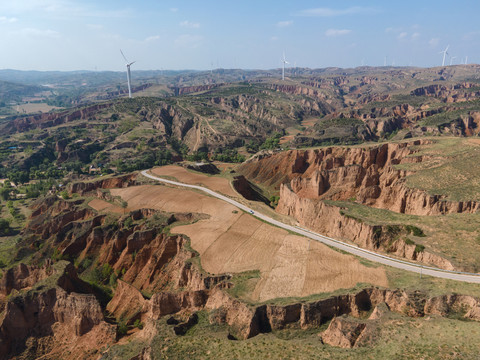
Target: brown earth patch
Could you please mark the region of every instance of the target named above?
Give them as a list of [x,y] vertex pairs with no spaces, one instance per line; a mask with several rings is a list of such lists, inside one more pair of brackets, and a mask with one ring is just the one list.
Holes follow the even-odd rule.
[[337,252],[324,245],[299,236],[293,235],[282,229],[276,228],[240,211],[233,206],[216,199],[191,191],[163,186],[145,185],[111,190],[112,195],[121,197],[128,202],[131,209],[146,207],[165,211],[203,213],[210,215],[209,220],[202,220],[192,224],[174,227],[173,231],[187,235],[191,240],[191,246],[199,252],[204,270],[213,274],[229,272],[235,273],[252,270],[260,270],[261,276],[255,287],[252,296],[252,300],[263,301],[275,298],[305,296],[317,293],[352,287],[361,282],[382,286],[388,285],[385,269],[367,267],[361,264],[355,257]]
[[310,127],[314,126],[319,119],[315,118],[310,118],[303,120],[301,123],[302,126],[306,127]]
[[179,181],[185,183],[199,185],[203,185],[213,190],[229,196],[238,196],[231,186],[228,180],[224,178],[209,176],[197,173],[191,172],[182,167],[174,165],[167,165],[150,170],[152,174],[162,176],[168,176],[175,177]]
[[91,207],[97,211],[104,211],[118,213],[123,213],[124,210],[118,206],[112,204],[106,201],[99,199],[93,199],[87,204]]

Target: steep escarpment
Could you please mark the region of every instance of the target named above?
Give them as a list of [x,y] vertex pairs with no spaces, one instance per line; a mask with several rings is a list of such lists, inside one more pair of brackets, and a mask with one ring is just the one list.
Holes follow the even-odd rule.
[[[412,260],[416,260],[446,269],[453,269],[454,265],[442,255],[443,248],[425,248],[421,239],[412,239],[401,220],[397,223],[387,222],[378,217],[373,219],[360,215],[365,213],[369,207],[388,210],[402,214],[425,216],[466,213],[475,214],[480,207],[480,203],[477,199],[454,201],[449,199],[449,193],[435,194],[410,186],[410,179],[417,175],[413,169],[424,169],[435,168],[446,158],[431,152],[418,150],[438,145],[430,140],[416,140],[402,143],[391,143],[367,147],[330,147],[307,150],[294,150],[281,152],[265,151],[257,154],[239,167],[239,171],[250,181],[278,189],[280,197],[276,211],[294,218],[303,226],[334,238],[350,240],[365,248],[387,252]],[[348,203],[357,205],[359,214],[353,216],[346,207]],[[456,180],[449,180],[442,189],[447,189]],[[459,186],[458,194],[469,184]],[[456,266],[462,266],[459,262]]]
[[[349,148],[333,147],[311,150],[294,150],[252,159],[240,167],[240,171],[248,178],[254,181],[279,188],[281,183],[287,182],[294,193],[303,198],[322,200],[347,200],[353,198],[358,202],[369,206],[386,209],[401,213],[420,215],[431,215],[453,213],[476,212],[480,206],[480,202],[474,200],[468,201],[448,201],[444,195],[430,195],[424,191],[407,187],[405,178],[413,173],[406,170],[397,170],[394,165],[422,162],[423,156],[415,156],[415,146],[425,144],[427,140],[418,140],[410,143],[388,144],[366,148]],[[280,208],[284,205],[281,197]]]
[[[47,264],[42,270],[51,275],[37,283],[31,290],[25,291],[18,286],[17,292],[9,297],[0,320],[0,358],[5,359],[14,357],[25,358],[37,358],[42,357],[46,359],[64,358],[65,359],[88,358],[97,353],[100,347],[113,343],[116,337],[115,326],[111,325],[104,321],[102,310],[90,286],[79,279],[72,264],[63,261],[55,264]],[[10,289],[2,284],[0,286],[2,292],[12,293]],[[15,274],[20,274],[24,272],[24,265],[16,269]],[[33,268],[30,275],[34,276]]]
[[22,132],[38,128],[42,129],[67,123],[77,120],[85,120],[96,115],[97,113],[110,107],[112,105],[108,103],[104,104],[98,104],[80,108],[78,109],[59,112],[42,113],[42,114],[16,118],[12,121],[7,122],[3,127],[3,131],[10,134],[17,132]]
[[[307,329],[316,328],[336,317],[346,315],[360,317],[374,309],[384,307],[386,311],[394,312],[413,317],[420,317],[433,314],[444,316],[460,313],[466,319],[480,321],[480,299],[471,296],[459,295],[450,295],[435,297],[430,297],[423,293],[374,288],[368,288],[353,294],[333,296],[320,300],[305,302],[291,303],[287,305],[276,305],[270,304],[254,306],[246,304],[232,297],[218,286],[211,290],[157,294],[149,300],[141,300],[133,302],[141,319],[146,322],[168,315],[183,313],[189,313],[203,309],[209,311],[210,315],[209,319],[211,323],[225,324],[229,326],[230,333],[241,339],[247,339],[259,334],[287,328],[294,328]],[[112,299],[111,304],[120,302],[120,294]],[[135,289],[130,289],[130,293],[135,293]],[[129,299],[133,296],[142,297],[138,295],[129,295]],[[380,310],[373,313],[378,316]]]
[[437,254],[423,248],[418,248],[413,242],[406,240],[409,233],[408,227],[387,225],[372,225],[347,215],[339,207],[326,204],[324,201],[303,197],[291,190],[288,184],[281,184],[280,201],[276,210],[280,213],[294,217],[300,224],[317,232],[338,239],[343,239],[351,241],[360,246],[371,250],[387,252],[410,260],[414,260],[433,265],[437,267],[449,270],[456,269],[451,262]]
[[113,177],[105,179],[98,180],[90,182],[77,182],[69,184],[67,190],[71,196],[72,193],[78,193],[80,196],[88,192],[91,192],[97,189],[106,189],[119,188],[126,187],[134,185],[137,174],[129,174],[123,176],[117,177]]
[[116,219],[99,214],[85,206],[83,200],[71,201],[50,198],[50,207],[41,202],[33,211],[32,217],[26,228],[22,245],[26,247],[43,239],[46,243],[42,250],[33,256],[39,259],[53,252],[58,258],[75,259],[79,262],[91,264],[94,258],[101,265],[109,266],[116,274],[122,274],[122,279],[138,288],[149,292],[166,288],[174,284],[178,287],[201,288],[206,287],[209,281],[189,263],[196,254],[186,249],[186,239],[179,235],[170,235],[164,231],[165,227],[177,221],[192,221],[201,215],[187,214],[166,214],[150,209],[140,209],[121,216]]
[[478,83],[464,82],[454,85],[447,85],[433,84],[415,89],[411,93],[412,95],[419,96],[427,96],[431,97],[438,98],[447,103],[460,102],[467,101],[476,98],[480,96],[480,91],[478,91]]

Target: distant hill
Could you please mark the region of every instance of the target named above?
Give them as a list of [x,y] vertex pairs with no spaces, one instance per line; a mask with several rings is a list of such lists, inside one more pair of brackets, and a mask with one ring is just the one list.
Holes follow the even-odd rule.
[[0,80],[0,103],[6,104],[11,101],[21,101],[22,98],[26,96],[31,96],[39,92],[45,91],[45,88],[38,86],[26,85],[18,83],[3,81]]

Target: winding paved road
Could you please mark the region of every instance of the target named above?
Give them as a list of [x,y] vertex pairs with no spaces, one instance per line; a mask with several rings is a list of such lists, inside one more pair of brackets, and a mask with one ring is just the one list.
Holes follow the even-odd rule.
[[408,271],[430,276],[458,281],[474,283],[480,283],[480,274],[475,274],[445,270],[433,267],[425,266],[393,258],[364,249],[321,235],[300,227],[288,225],[263,214],[255,211],[244,205],[228,197],[204,187],[196,185],[192,185],[165,179],[150,174],[145,170],[140,173],[147,178],[173,185],[199,190],[228,203],[244,211],[249,213],[266,222],[292,232],[323,243],[327,245],[366,259],[375,262]]

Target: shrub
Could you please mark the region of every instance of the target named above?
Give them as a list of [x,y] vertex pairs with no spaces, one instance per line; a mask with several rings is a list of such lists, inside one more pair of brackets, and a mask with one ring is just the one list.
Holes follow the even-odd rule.
[[404,227],[408,233],[412,233],[415,236],[420,237],[424,237],[426,236],[423,231],[419,228],[415,226],[411,225],[408,225]]
[[64,190],[60,192],[60,196],[64,199],[68,199],[70,198],[68,192],[65,190]]
[[117,274],[114,272],[113,271],[109,278],[109,283],[110,287],[115,288],[116,288],[117,282]]
[[125,321],[126,320],[122,320],[118,323],[117,330],[117,335],[119,336],[123,336],[127,334],[128,330],[128,326]]
[[415,253],[419,253],[424,251],[425,250],[425,246],[420,244],[417,244],[415,248]]
[[136,319],[133,325],[135,327],[139,329],[143,329],[143,325],[140,320],[141,319]]
[[8,220],[4,219],[0,219],[0,236],[2,236],[6,235],[10,233],[10,224]]
[[415,243],[415,242],[408,238],[405,238],[405,243],[408,245],[414,245]]
[[270,206],[274,208],[278,206],[278,204],[280,197],[278,196],[272,195],[274,196],[271,196],[269,200],[270,200]]
[[104,283],[108,280],[110,280],[110,276],[111,276],[113,272],[113,268],[107,263],[105,264],[103,264],[101,271],[102,282]]
[[133,224],[133,219],[130,217],[129,217],[124,221],[124,225],[127,229],[131,228],[131,227]]
[[393,236],[397,235],[401,230],[401,228],[397,225],[387,225],[386,227],[386,231],[388,235]]

